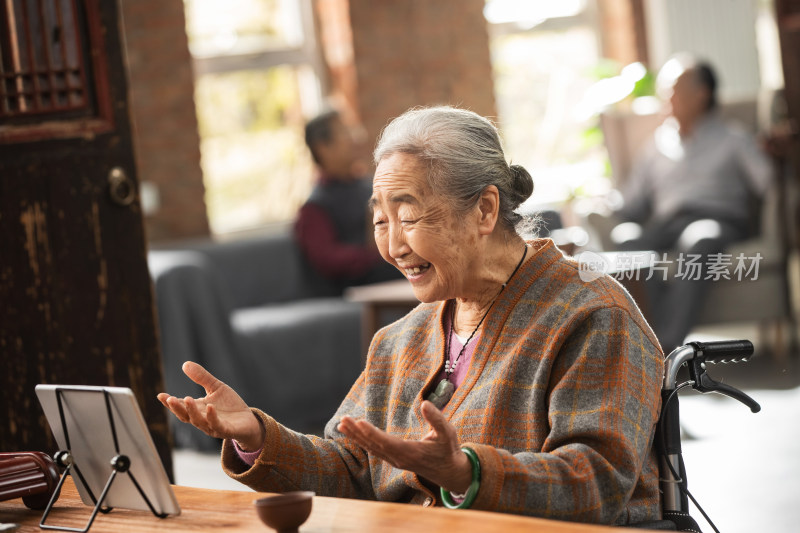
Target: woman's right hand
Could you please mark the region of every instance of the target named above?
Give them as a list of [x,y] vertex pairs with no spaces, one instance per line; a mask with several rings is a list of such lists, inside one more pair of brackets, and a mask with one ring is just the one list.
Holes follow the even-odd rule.
[[261,448],[265,439],[265,430],[262,424],[251,411],[249,407],[233,389],[219,380],[197,363],[186,361],[182,367],[184,373],[193,381],[204,388],[206,397],[195,399],[188,396],[182,399],[163,393],[158,394],[159,401],[171,411],[182,422],[189,423],[212,437],[226,439],[235,439],[244,451],[254,451]]

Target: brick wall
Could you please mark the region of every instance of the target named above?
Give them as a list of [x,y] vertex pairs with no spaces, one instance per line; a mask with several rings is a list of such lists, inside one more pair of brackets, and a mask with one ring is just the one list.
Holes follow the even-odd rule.
[[[460,105],[492,118],[496,115],[486,22],[482,13],[484,0],[314,0],[319,36],[328,72],[327,85],[333,99],[343,106],[349,120],[363,126],[366,134],[364,148],[365,156],[370,152],[380,131],[387,122],[412,106],[442,104]],[[130,81],[130,98],[139,180],[156,185],[160,198],[160,209],[145,217],[148,240],[153,243],[209,235],[200,162],[200,144],[193,98],[194,86],[191,57],[188,49],[182,0],[122,0]]]
[[185,30],[185,20],[182,0],[122,0],[122,5],[129,72],[130,102],[139,181],[152,183],[157,189],[160,197],[160,206],[156,212],[144,218],[149,242],[172,240],[209,235],[209,229],[204,199],[204,189],[200,164],[200,147],[194,103],[194,85],[191,60]]
[[[443,104],[457,105],[491,117],[496,117],[487,25],[482,12],[485,0],[392,0],[376,2],[372,0],[317,0],[317,17],[323,46],[338,51],[324,54],[329,69],[331,91],[336,100],[352,107],[351,112],[364,127],[367,135],[366,149],[371,150],[377,136],[388,121],[413,106]],[[350,28],[340,28],[348,22]]]
[[648,65],[649,61],[647,46],[644,6],[644,0],[603,0],[597,4],[599,15],[600,34],[603,56],[617,61],[624,65],[638,61]]

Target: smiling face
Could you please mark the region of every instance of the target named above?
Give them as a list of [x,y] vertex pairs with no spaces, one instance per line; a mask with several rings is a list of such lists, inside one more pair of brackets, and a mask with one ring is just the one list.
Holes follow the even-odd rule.
[[373,182],[373,195],[370,201],[372,207],[376,243],[383,258],[403,272],[412,285],[416,297],[424,303],[464,296],[471,275],[476,267],[474,258],[479,255],[478,247],[482,231],[478,221],[480,217],[477,209],[458,217],[442,197],[431,189],[427,179],[427,169],[412,155],[396,153],[380,161]]

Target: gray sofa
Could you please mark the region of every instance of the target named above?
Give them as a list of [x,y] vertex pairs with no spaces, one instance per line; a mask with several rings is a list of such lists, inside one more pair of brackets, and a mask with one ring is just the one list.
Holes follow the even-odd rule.
[[[249,405],[262,409],[293,430],[318,433],[334,412],[360,373],[362,361],[360,338],[361,305],[343,300],[340,288],[313,273],[293,241],[287,228],[278,233],[226,242],[206,242],[182,243],[179,247],[149,251],[148,262],[154,285],[167,392],[180,397],[201,394],[202,390],[182,374],[181,365],[186,360],[195,360],[235,389]],[[205,450],[218,448],[219,443],[190,426],[171,420],[176,447]]]

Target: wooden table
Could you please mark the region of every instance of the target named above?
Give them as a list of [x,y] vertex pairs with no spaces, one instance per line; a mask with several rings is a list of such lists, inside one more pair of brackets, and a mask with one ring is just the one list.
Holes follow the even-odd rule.
[[[406,504],[386,503],[323,497],[314,497],[311,516],[300,529],[301,533],[324,532],[368,532],[405,533],[421,531],[428,533],[440,532],[455,533],[487,532],[522,533],[623,533],[629,530],[471,510],[457,511],[440,508],[427,508]],[[108,514],[99,514],[89,533],[119,533],[161,531],[217,531],[244,532],[273,531],[261,522],[254,511],[253,500],[265,495],[251,492],[212,490],[175,486],[174,490],[182,510],[182,515],[160,519],[148,512],[115,509]],[[67,479],[62,494],[48,518],[47,524],[84,528],[92,509],[82,504],[72,481]],[[43,511],[28,510],[19,499],[0,502],[0,522],[20,524],[19,533],[41,533],[38,525]]]
[[[383,326],[407,313],[421,302],[415,297],[411,283],[404,279],[348,288],[345,292],[345,299],[364,304],[362,319],[362,353],[365,358],[373,335]],[[617,279],[629,292],[646,318],[650,319],[645,282],[655,259],[655,251],[638,251],[636,252],[586,252],[586,256],[580,254],[575,258],[580,261],[602,260],[601,271]]]

